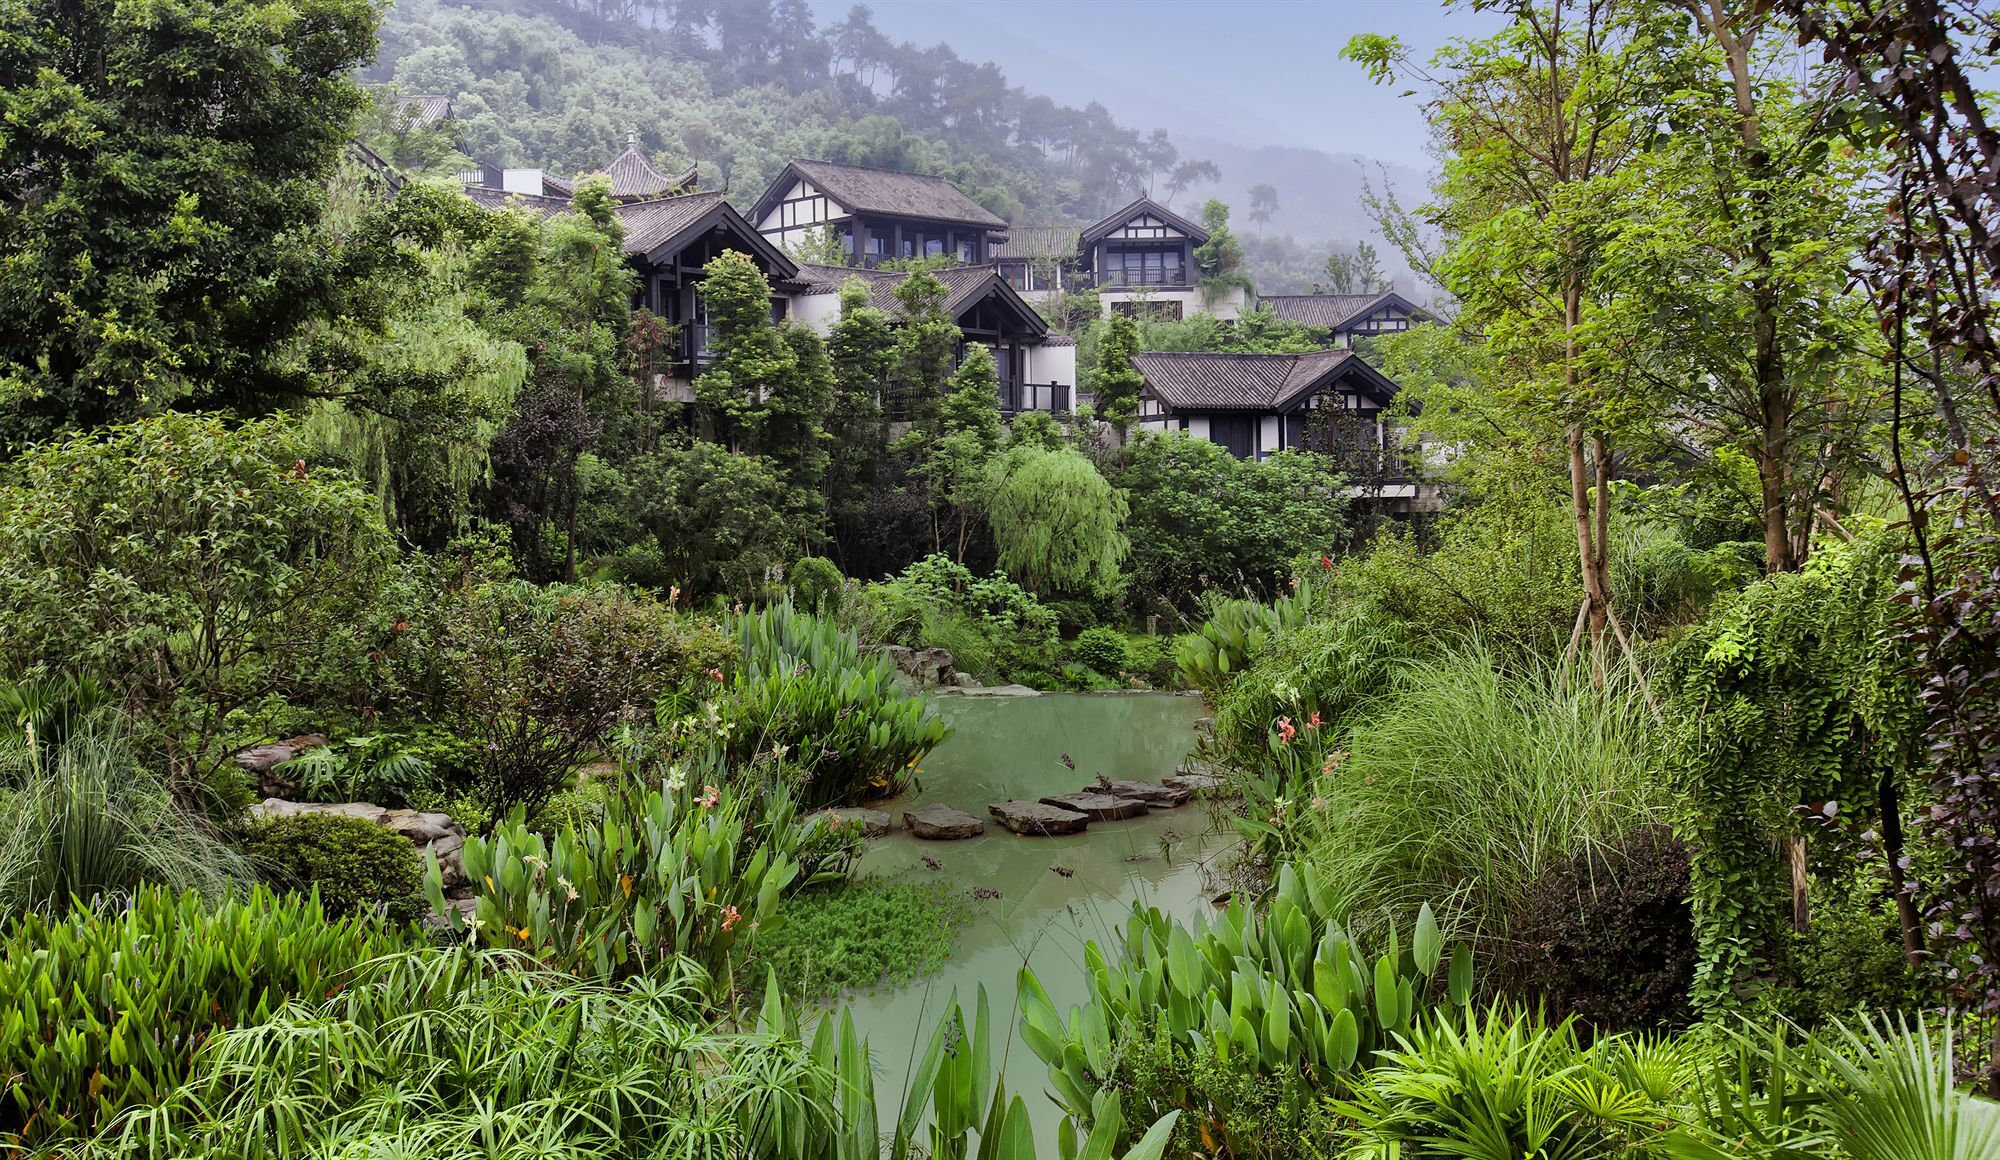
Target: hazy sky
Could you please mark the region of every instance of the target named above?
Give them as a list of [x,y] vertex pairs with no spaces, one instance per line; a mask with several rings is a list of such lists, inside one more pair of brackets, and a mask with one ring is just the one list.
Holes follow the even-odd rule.
[[[1350,35],[1363,32],[1396,33],[1424,55],[1451,36],[1486,34],[1500,25],[1496,16],[1444,9],[1440,0],[870,0],[877,27],[890,37],[926,45],[945,40],[964,59],[996,61],[1013,83],[1076,106],[1099,100],[1124,124],[1145,131],[1161,126],[1184,136],[1216,137],[1247,145],[1287,145],[1366,155],[1426,169],[1425,129],[1414,99],[1370,82],[1358,67],[1337,57]],[[822,25],[841,18],[855,0],[811,0]]]

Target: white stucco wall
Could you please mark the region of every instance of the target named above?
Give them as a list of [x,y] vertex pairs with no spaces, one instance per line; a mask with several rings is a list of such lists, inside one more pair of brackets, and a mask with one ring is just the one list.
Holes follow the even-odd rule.
[[1275,415],[1268,415],[1261,418],[1260,423],[1258,450],[1259,457],[1270,454],[1280,449],[1281,431],[1281,419]]
[[789,318],[812,329],[822,337],[826,337],[839,317],[841,297],[837,294],[798,294],[788,297],[787,313]]
[[1232,287],[1212,302],[1206,301],[1199,287],[1182,289],[1154,288],[1135,290],[1100,290],[1099,294],[1104,316],[1109,318],[1114,303],[1138,302],[1180,302],[1183,319],[1198,314],[1207,314],[1219,319],[1234,320],[1249,309],[1249,298],[1245,291],[1237,287]]
[[1076,384],[1076,347],[1072,345],[1030,347],[1027,351],[1026,368],[1027,381],[1038,384],[1055,383],[1073,388]]

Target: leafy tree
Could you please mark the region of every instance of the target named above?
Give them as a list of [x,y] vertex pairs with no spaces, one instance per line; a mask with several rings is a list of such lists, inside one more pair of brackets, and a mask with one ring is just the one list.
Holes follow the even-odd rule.
[[909,415],[924,431],[935,427],[939,400],[954,369],[953,362],[963,336],[958,326],[943,310],[949,292],[944,283],[928,271],[917,271],[906,277],[896,289],[900,318],[896,336],[893,375],[897,392],[905,399]]
[[138,5],[106,0],[22,0],[9,6],[0,56],[0,259],[0,454],[13,454],[34,438],[172,407],[216,407],[256,414],[295,398],[312,384],[319,367],[287,341],[327,308],[341,274],[340,255],[319,230],[329,181],[365,99],[350,73],[373,54],[377,9],[365,0],[314,0],[306,5],[271,0],[176,0]]
[[1381,271],[1378,254],[1370,242],[1363,240],[1355,244],[1352,252],[1339,251],[1329,255],[1324,266],[1327,288],[1334,293],[1373,293],[1389,289],[1389,283]]
[[1227,591],[1262,600],[1280,596],[1294,560],[1301,554],[1332,554],[1344,530],[1345,503],[1340,480],[1323,456],[1287,451],[1263,461],[1239,460],[1218,444],[1177,434],[1140,436],[1125,448],[1116,481],[1131,503],[1126,528],[1132,547],[1128,563],[1134,612],[1197,615],[1204,592]]
[[[919,471],[936,505],[948,505],[954,511],[956,527],[956,562],[963,562],[971,527],[984,500],[987,468],[1002,441],[1003,429],[999,413],[997,368],[989,348],[973,343],[952,379],[939,411],[937,432],[924,443]],[[934,547],[943,544],[943,525],[934,523]]]
[[1671,27],[1662,13],[1614,0],[1516,5],[1505,30],[1484,41],[1453,43],[1425,70],[1392,37],[1358,36],[1342,51],[1385,83],[1407,70],[1431,86],[1426,111],[1447,161],[1434,214],[1445,228],[1449,250],[1440,269],[1447,289],[1463,304],[1462,323],[1482,329],[1493,351],[1501,394],[1545,443],[1559,442],[1567,464],[1584,594],[1572,650],[1587,627],[1596,671],[1601,679],[1614,634],[1625,636],[1611,607],[1610,537],[1614,440],[1645,425],[1647,400],[1632,388],[1635,371],[1608,336],[1634,324],[1630,290],[1612,256],[1620,230],[1640,210],[1630,170],[1652,137],[1641,111]]
[[1253,222],[1258,223],[1260,232],[1279,209],[1279,199],[1276,189],[1268,183],[1258,183],[1249,190],[1251,201],[1249,216]]
[[1700,37],[1689,49],[1691,80],[1671,94],[1667,111],[1677,129],[1669,145],[1646,156],[1642,178],[1654,212],[1621,250],[1647,300],[1639,325],[1661,348],[1659,376],[1695,421],[1685,443],[1704,450],[1724,443],[1745,455],[1756,468],[1767,570],[1792,571],[1805,558],[1819,509],[1834,508],[1857,466],[1858,445],[1884,412],[1886,390],[1871,367],[1876,324],[1860,295],[1847,291],[1848,272],[1867,230],[1860,191],[1867,152],[1832,148],[1819,104],[1802,100],[1777,63],[1793,50],[1772,40],[1767,6],[1760,3],[1689,3]]
[[1205,300],[1212,303],[1234,287],[1249,293],[1251,286],[1245,267],[1243,248],[1228,227],[1229,208],[1218,199],[1211,198],[1205,203],[1202,213],[1202,224],[1210,239],[1193,250],[1192,259],[1199,276]]
[[831,449],[826,484],[829,511],[837,521],[853,517],[860,510],[867,492],[874,485],[888,439],[880,401],[895,360],[895,341],[887,315],[869,305],[867,285],[851,277],[840,291],[840,316],[833,326],[826,343],[833,379],[833,399],[826,427]]
[[713,438],[740,451],[760,444],[768,399],[796,370],[796,357],[771,323],[771,289],[766,277],[748,255],[728,250],[708,262],[697,291],[708,309],[712,362],[694,381],[694,393],[706,412]]
[[258,733],[253,715],[272,697],[321,704],[369,705],[375,667],[369,657],[390,634],[381,598],[395,553],[374,499],[348,476],[308,468],[309,447],[293,423],[271,419],[234,426],[217,417],[169,414],[24,452],[14,479],[0,494],[0,595],[10,612],[0,623],[0,663],[11,676],[85,675],[113,688],[136,715],[145,742],[166,752],[177,788],[188,793],[214,775],[240,732]]
[[1094,398],[1097,414],[1116,431],[1121,440],[1125,437],[1130,423],[1138,414],[1140,392],[1144,384],[1144,376],[1135,368],[1133,359],[1140,353],[1139,325],[1129,316],[1118,314],[1106,322],[1104,335],[1098,348],[1094,381]]
[[1204,183],[1213,184],[1221,182],[1221,172],[1214,162],[1207,160],[1185,160],[1174,167],[1164,183],[1165,202],[1170,206],[1173,199],[1193,185]]
[[1116,589],[1119,565],[1131,548],[1121,528],[1128,510],[1125,496],[1110,485],[1087,458],[1070,448],[1048,451],[1022,446],[996,459],[991,470],[988,514],[1003,569],[1035,593],[1108,594]]
[[848,263],[849,257],[846,240],[835,226],[828,224],[804,232],[799,239],[786,246],[787,253],[796,261],[803,264],[830,266],[842,266]]
[[815,530],[800,523],[801,500],[763,459],[733,453],[714,443],[696,441],[637,456],[626,466],[630,505],[638,522],[651,533],[661,572],[694,598],[721,593],[747,597],[761,594],[767,577],[803,553]]

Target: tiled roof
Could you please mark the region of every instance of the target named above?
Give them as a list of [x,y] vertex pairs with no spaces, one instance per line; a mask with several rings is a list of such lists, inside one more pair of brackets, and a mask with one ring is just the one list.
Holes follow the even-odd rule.
[[396,105],[396,122],[400,132],[413,132],[427,128],[454,116],[450,97],[439,94],[421,94],[401,98]]
[[1199,225],[1175,213],[1149,198],[1143,196],[1081,230],[1081,241],[1086,244],[1093,243],[1123,226],[1134,217],[1149,214],[1162,220],[1189,237],[1198,245],[1210,240],[1207,231]]
[[1352,350],[1341,349],[1299,354],[1250,354],[1199,352],[1149,352],[1134,357],[1134,366],[1145,378],[1147,387],[1162,401],[1175,408],[1191,410],[1274,410],[1287,406],[1357,357]]
[[[942,177],[808,160],[794,160],[786,167],[816,186],[851,212],[891,215],[977,225],[995,229],[1006,229],[1006,222],[968,197],[949,181]],[[788,183],[786,174],[780,173],[778,184]]]
[[1305,324],[1339,330],[1366,317],[1390,302],[1400,303],[1414,312],[1414,308],[1391,290],[1367,294],[1328,294],[1259,296],[1258,307],[1268,310],[1280,318]]
[[613,197],[622,200],[632,200],[660,198],[693,185],[698,176],[696,168],[691,167],[682,174],[670,176],[657,170],[637,147],[636,134],[628,134],[627,147],[600,172],[611,179]]
[[1008,241],[991,246],[990,256],[996,259],[1072,258],[1078,254],[1080,229],[1072,226],[1018,225],[1009,228]]
[[[849,278],[860,278],[869,288],[869,305],[894,317],[899,315],[902,306],[894,292],[911,274],[856,267],[801,265],[797,279],[806,286],[802,292],[807,295],[838,294]],[[1004,296],[1019,298],[993,265],[947,267],[933,272],[947,287],[948,293],[944,308],[946,314],[956,316],[971,303],[983,297],[997,286]],[[1026,316],[1039,320],[1039,314],[1022,302],[1019,307]]]
[[723,201],[724,195],[720,190],[618,205],[614,211],[625,225],[624,248],[627,253],[647,253],[668,241],[707,214]]

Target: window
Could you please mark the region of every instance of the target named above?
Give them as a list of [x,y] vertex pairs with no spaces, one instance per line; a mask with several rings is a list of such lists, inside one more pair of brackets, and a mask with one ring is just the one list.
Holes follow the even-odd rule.
[[1112,281],[1128,285],[1186,285],[1183,251],[1178,248],[1112,249],[1107,252],[1108,272]]
[[889,237],[880,233],[870,232],[867,237],[867,254],[872,257],[887,257]]
[[945,240],[942,236],[934,235],[923,235],[921,239],[924,256],[929,257],[941,256],[945,251]]
[[957,246],[957,257],[960,262],[971,264],[975,259],[974,243],[969,239],[961,239]]

